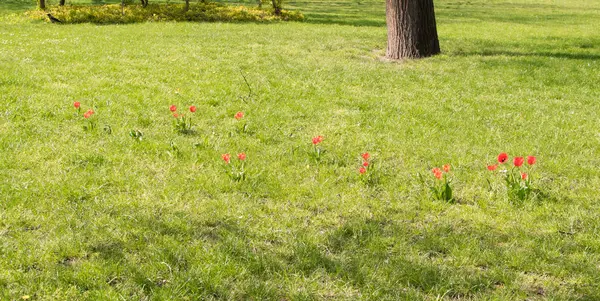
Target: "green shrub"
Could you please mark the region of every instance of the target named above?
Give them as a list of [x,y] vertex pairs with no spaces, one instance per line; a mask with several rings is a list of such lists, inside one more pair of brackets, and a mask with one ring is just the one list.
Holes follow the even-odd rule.
[[26,13],[31,17],[36,19],[47,20],[46,13],[50,13],[64,23],[90,23],[105,24],[167,21],[195,21],[218,22],[259,22],[284,21],[301,21],[305,18],[300,12],[282,11],[281,15],[275,15],[272,10],[239,6],[233,6],[215,3],[199,3],[190,6],[189,10],[185,11],[185,4],[152,4],[144,8],[139,5],[130,5],[123,8],[118,4],[96,6],[84,5],[53,6],[46,11],[37,10]]

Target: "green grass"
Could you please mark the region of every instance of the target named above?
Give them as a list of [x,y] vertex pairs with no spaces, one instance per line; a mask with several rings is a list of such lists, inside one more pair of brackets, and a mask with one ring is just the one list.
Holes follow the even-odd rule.
[[[427,59],[397,63],[381,60],[386,44],[384,3],[371,1],[291,2],[288,7],[304,12],[307,21],[272,24],[185,23],[146,23],[100,26],[88,24],[58,26],[22,17],[31,6],[18,1],[0,2],[0,300],[16,300],[27,294],[34,300],[322,300],[432,300],[443,299],[510,300],[600,300],[600,238],[599,232],[600,142],[599,101],[600,63],[600,4],[596,1],[443,1],[436,2],[442,55]],[[543,196],[515,206],[485,168],[502,150],[512,155],[537,155],[537,182]],[[453,166],[456,205],[434,200],[417,175],[432,179],[430,168],[448,163]],[[175,134],[168,106],[197,105],[193,134]],[[224,173],[221,153],[247,152],[247,181],[234,182]],[[359,178],[360,154],[369,150],[381,173],[379,184],[366,185]],[[84,120],[71,105],[76,100],[95,108],[98,128],[95,132],[83,131]],[[325,154],[319,164],[310,159],[311,137],[323,134]],[[239,132],[233,115],[244,110],[248,131]],[[131,129],[143,132],[142,142],[130,138]],[[241,73],[245,74],[253,91],[250,98]],[[109,124],[111,135],[102,129]]]

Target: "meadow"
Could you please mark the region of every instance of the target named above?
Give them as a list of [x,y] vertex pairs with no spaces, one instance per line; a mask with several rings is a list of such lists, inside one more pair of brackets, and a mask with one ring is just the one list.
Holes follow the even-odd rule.
[[[25,17],[24,12],[35,8],[33,1],[1,0],[0,5],[0,300],[570,300],[600,300],[600,118],[600,35],[600,2],[593,0],[438,0],[435,7],[442,55],[414,61],[392,62],[383,59],[386,45],[385,6],[382,0],[290,1],[283,7],[304,13],[305,22],[241,23],[150,22],[122,25],[57,25]],[[502,178],[486,169],[502,151],[512,156],[537,156],[531,177],[539,191],[536,197],[517,204],[507,197]],[[433,200],[428,184],[435,181],[430,169],[450,163],[455,203]],[[194,104],[191,131],[175,132],[171,104],[181,113]],[[232,165],[245,152],[245,181],[230,178],[222,154],[232,154]],[[377,178],[367,182],[359,172],[364,152],[368,152]],[[322,135],[320,160],[315,159],[311,138]],[[96,127],[90,131],[82,113],[91,108]],[[245,112],[241,121],[233,117],[238,112]],[[81,102],[81,113],[72,105]]]

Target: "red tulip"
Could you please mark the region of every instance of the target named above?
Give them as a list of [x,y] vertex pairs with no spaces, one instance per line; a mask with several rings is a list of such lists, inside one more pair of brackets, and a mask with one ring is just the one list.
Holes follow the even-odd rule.
[[508,159],[508,155],[505,153],[500,153],[498,156],[498,162],[502,164],[506,163]]
[[324,138],[321,136],[317,136],[312,138],[312,142],[315,146],[316,145],[322,142]]
[[534,156],[528,156],[527,159],[527,163],[530,165],[534,165],[536,162],[536,157]]
[[489,171],[493,171],[497,169],[498,165],[488,165],[487,168]]
[[226,153],[228,154],[222,154],[222,158],[226,163],[227,164],[231,163],[230,162],[230,154]]
[[169,109],[171,112],[175,112],[177,109],[175,105],[171,105],[169,108]]
[[244,113],[242,112],[237,112],[234,116],[235,119],[239,120],[243,118],[244,117]]
[[434,175],[437,179],[441,179],[442,177],[442,172],[439,168],[435,168],[433,169],[432,170],[432,171]]
[[369,166],[369,162],[365,161],[365,163],[364,161],[362,165],[365,167],[368,167]]
[[443,169],[447,174],[450,170],[450,166],[451,165],[447,164],[443,166]]
[[197,108],[195,107],[197,106],[192,106],[194,105],[190,106],[189,110],[191,111],[189,112],[195,113]]
[[521,173],[521,176],[522,180],[526,180],[528,176],[526,173]]
[[513,161],[514,166],[518,167],[522,166],[524,162],[524,158],[522,157],[515,157]]
[[359,170],[360,175],[361,174],[365,174],[366,172],[366,168],[365,167],[361,167]]
[[173,116],[174,118],[178,118],[180,116],[176,113],[174,113]]
[[363,153],[361,156],[365,161],[369,159],[370,158],[370,154],[367,152]]
[[73,102],[75,103],[73,104],[76,109],[79,109],[81,104],[79,103],[81,102],[75,101],[77,102]]
[[244,161],[246,158],[246,154],[244,153],[241,153],[237,154],[238,159],[242,161]]

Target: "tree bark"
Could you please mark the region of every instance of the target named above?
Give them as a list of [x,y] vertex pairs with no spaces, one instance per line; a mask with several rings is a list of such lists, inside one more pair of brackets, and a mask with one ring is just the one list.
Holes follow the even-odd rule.
[[272,5],[274,10],[274,14],[278,16],[281,15],[281,0],[272,0]]
[[40,9],[44,9],[46,8],[45,1],[46,0],[38,0],[38,6]]
[[59,2],[59,6],[64,6],[65,4],[65,0],[60,0]]
[[189,0],[185,0],[185,7],[184,11],[187,12],[189,9]]
[[386,0],[386,19],[388,35],[388,39],[386,57],[392,59],[419,58],[431,56],[440,53],[434,10],[433,0]]

